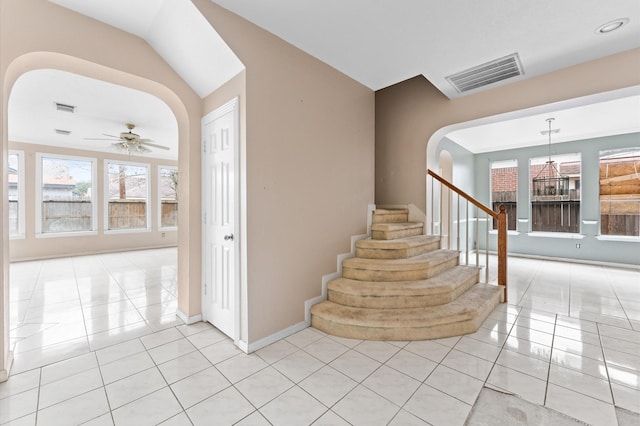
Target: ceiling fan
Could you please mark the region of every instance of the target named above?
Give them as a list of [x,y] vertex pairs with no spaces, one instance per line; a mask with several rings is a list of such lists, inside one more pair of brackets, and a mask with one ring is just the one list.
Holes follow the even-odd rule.
[[139,153],[152,152],[148,147],[152,147],[165,150],[169,150],[169,147],[164,146],[153,143],[153,140],[145,138],[141,138],[138,134],[132,132],[136,125],[129,123],[125,124],[129,132],[122,132],[117,136],[107,134],[103,134],[106,138],[85,138],[85,140],[99,140],[116,141],[111,145],[119,150],[128,152],[129,154],[134,153]]

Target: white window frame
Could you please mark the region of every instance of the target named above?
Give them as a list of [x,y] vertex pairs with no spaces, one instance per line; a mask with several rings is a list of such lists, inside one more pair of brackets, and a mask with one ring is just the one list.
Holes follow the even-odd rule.
[[[151,195],[151,167],[149,163],[145,163],[108,159],[104,159],[104,190],[103,194],[104,204],[104,211],[103,230],[104,234],[123,234],[132,233],[151,232],[151,208],[152,204]],[[114,229],[109,229],[109,164],[124,165],[128,166],[141,167],[145,168],[147,176],[146,207],[146,228],[140,228]]]
[[[178,173],[178,166],[157,165],[157,195],[158,225],[158,229],[162,231],[175,231],[179,228],[176,226],[172,226],[162,227],[162,196],[161,192],[162,180],[161,169],[167,169],[174,170]],[[177,192],[176,197],[177,199]]]
[[18,211],[18,235],[10,235],[10,240],[14,240],[25,239],[25,217],[26,213],[25,206],[26,202],[25,195],[25,160],[24,151],[20,150],[8,150],[8,155],[17,155],[17,165],[18,171],[17,176],[18,180],[17,185]]
[[[36,164],[35,171],[37,187],[35,193],[35,216],[36,220],[35,227],[35,238],[70,237],[97,235],[97,214],[98,210],[97,189],[97,159],[92,157],[86,157],[70,155],[65,155],[36,152]],[[91,230],[87,231],[75,231],[53,232],[42,233],[42,158],[48,158],[77,161],[86,161],[91,163],[91,190],[92,196],[91,201],[92,205],[91,212]]]
[[[518,161],[517,159],[509,159],[507,160],[500,160],[490,161],[489,168],[490,174],[489,190],[490,206],[493,206],[493,195],[494,191],[493,190],[492,173],[494,168],[494,164],[502,165],[504,167],[496,167],[501,168],[516,167],[516,210],[519,203],[519,193],[518,188],[519,184]],[[519,222],[520,221],[516,220],[516,230],[507,230],[509,235],[519,235]],[[497,229],[491,229],[490,232],[494,230],[497,234]]]

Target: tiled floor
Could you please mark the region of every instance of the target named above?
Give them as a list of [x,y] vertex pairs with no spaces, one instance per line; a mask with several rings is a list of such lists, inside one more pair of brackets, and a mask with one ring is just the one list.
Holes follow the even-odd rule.
[[618,425],[617,411],[623,409],[624,418],[640,424],[640,271],[516,258],[509,258],[510,303],[499,306],[476,333],[467,336],[420,342],[369,342],[332,337],[309,328],[247,356],[234,347],[231,341],[208,324],[182,325],[175,318],[175,250],[157,250],[12,264],[11,303],[11,334],[17,353],[12,379],[0,386],[0,423],[16,425],[120,424],[211,425],[463,425],[483,388],[493,388],[594,425]]

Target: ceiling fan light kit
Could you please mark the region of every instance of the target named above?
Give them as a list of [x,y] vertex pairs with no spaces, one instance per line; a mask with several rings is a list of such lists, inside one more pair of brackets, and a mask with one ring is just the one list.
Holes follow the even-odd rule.
[[106,134],[102,134],[109,139],[101,138],[84,138],[87,140],[105,140],[116,141],[111,145],[118,150],[127,152],[130,156],[133,153],[138,153],[142,154],[145,153],[153,151],[146,146],[148,146],[160,149],[169,150],[169,147],[164,146],[153,143],[153,139],[140,138],[140,135],[132,132],[136,125],[127,122],[126,126],[128,130],[127,132],[122,132],[117,136]]

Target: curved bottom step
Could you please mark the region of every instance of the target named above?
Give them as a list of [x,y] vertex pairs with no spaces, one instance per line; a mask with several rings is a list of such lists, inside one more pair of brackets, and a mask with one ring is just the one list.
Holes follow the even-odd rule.
[[341,305],[328,301],[312,306],[312,326],[329,334],[348,338],[372,340],[426,340],[474,333],[500,302],[501,288],[494,285],[476,284],[455,300],[446,304],[426,308],[380,309],[359,308]]

